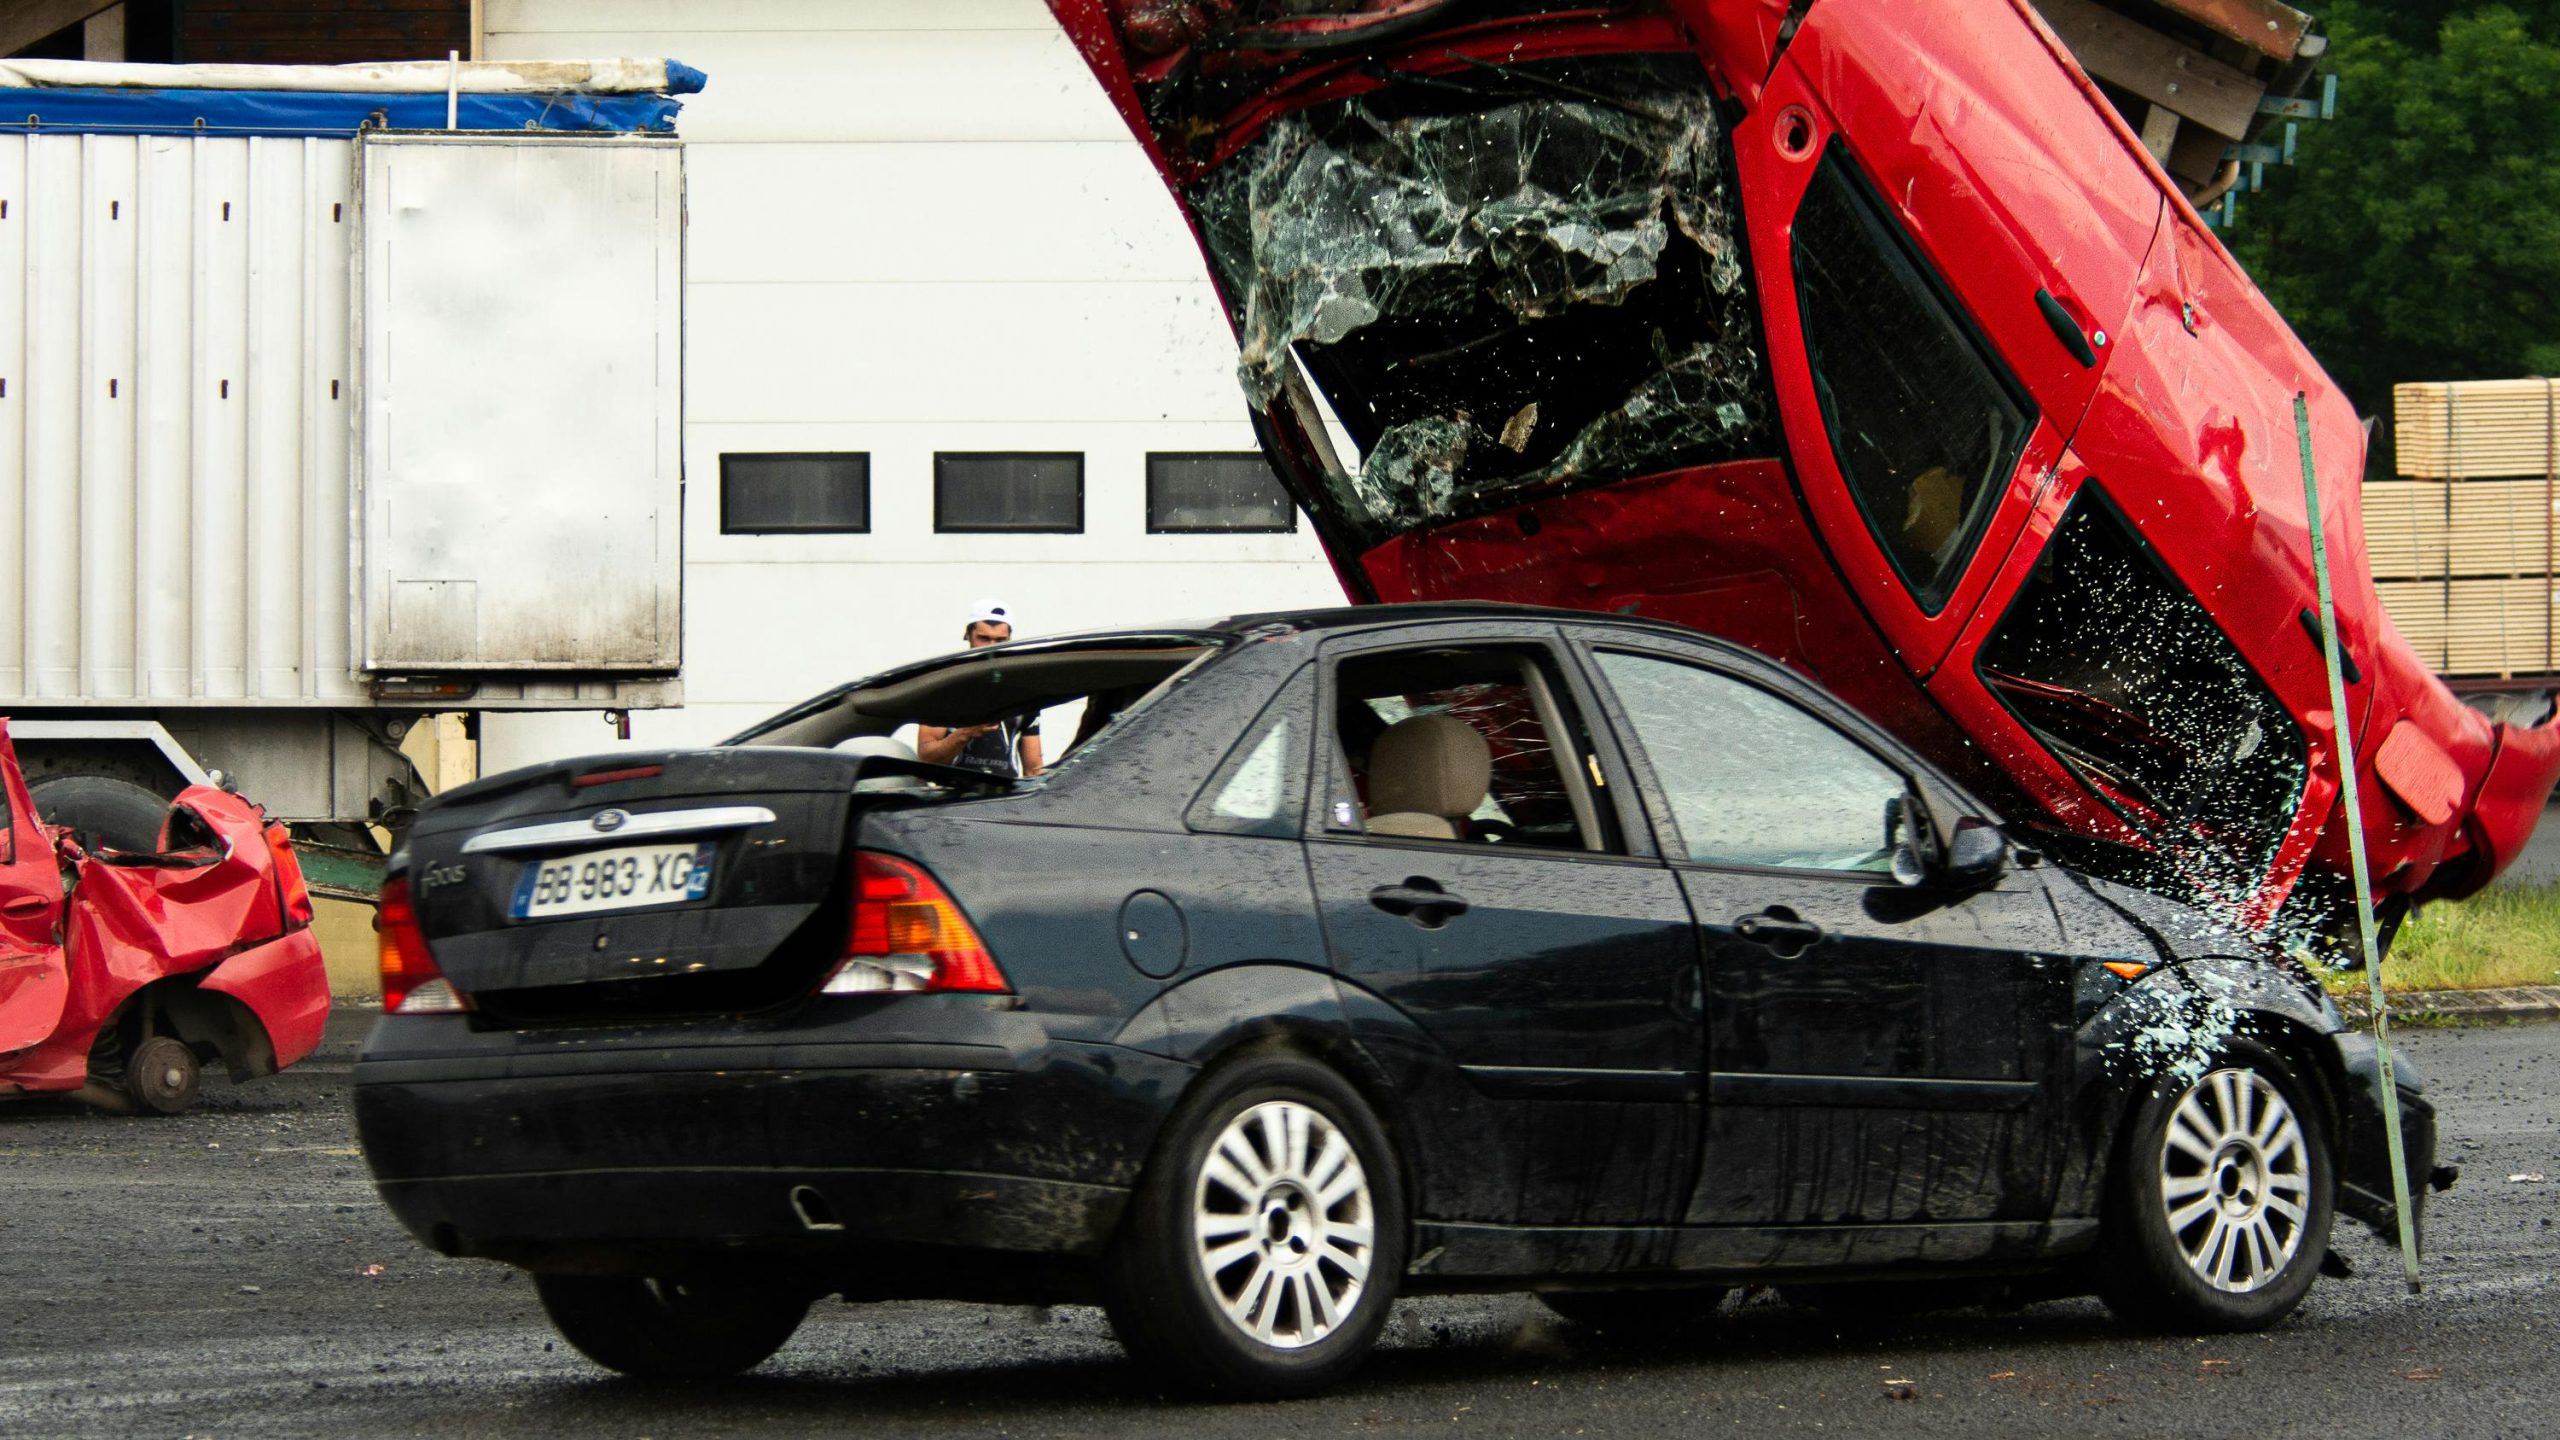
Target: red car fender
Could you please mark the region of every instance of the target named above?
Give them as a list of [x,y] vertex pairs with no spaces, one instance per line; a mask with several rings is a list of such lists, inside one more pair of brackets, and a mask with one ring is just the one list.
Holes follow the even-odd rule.
[[322,952],[313,931],[305,927],[221,961],[200,984],[202,990],[231,996],[247,1008],[266,1032],[273,1068],[282,1069],[308,1056],[318,1046],[332,1003]]

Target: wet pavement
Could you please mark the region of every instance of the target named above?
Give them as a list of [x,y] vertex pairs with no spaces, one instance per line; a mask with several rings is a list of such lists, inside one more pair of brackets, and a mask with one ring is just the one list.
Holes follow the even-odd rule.
[[1655,1435],[1811,1431],[2381,1436],[2550,1434],[2560,1422],[2560,1024],[2407,1033],[2403,1045],[2434,1081],[2463,1183],[2437,1202],[2425,1295],[2404,1297],[2393,1252],[2358,1230],[2343,1245],[2358,1274],[2319,1282],[2304,1310],[2270,1334],[2202,1340],[2138,1336],[2117,1328],[2094,1302],[2051,1303],[2007,1315],[1974,1311],[1853,1327],[1758,1296],[1703,1337],[1658,1346],[1599,1339],[1514,1296],[1408,1302],[1370,1366],[1339,1394],[1289,1405],[1205,1406],[1166,1399],[1119,1354],[1096,1312],[942,1305],[822,1306],[783,1354],[743,1380],[688,1390],[651,1389],[608,1376],[553,1340],[526,1281],[495,1264],[439,1260],[412,1244],[374,1200],[349,1136],[344,1040],[292,1074],[237,1089],[211,1084],[206,1110],[174,1122],[108,1118],[49,1103],[0,1110],[0,1436],[170,1435],[711,1436],[815,1433],[1199,1436],[1406,1431],[1460,1435]]

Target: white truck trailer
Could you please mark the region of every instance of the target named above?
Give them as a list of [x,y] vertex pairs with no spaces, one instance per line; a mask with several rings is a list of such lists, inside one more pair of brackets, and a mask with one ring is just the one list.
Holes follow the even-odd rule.
[[46,818],[145,846],[165,796],[216,771],[303,835],[316,888],[369,893],[367,822],[397,823],[422,786],[399,741],[431,711],[622,710],[680,704],[684,176],[674,97],[701,88],[701,75],[665,60],[254,68],[0,61],[0,698]]

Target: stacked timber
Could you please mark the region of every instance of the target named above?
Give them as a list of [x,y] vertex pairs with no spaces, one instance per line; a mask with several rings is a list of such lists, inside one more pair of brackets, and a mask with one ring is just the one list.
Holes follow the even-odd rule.
[[2367,483],[2362,492],[2367,552],[2382,600],[2401,631],[2441,674],[2456,678],[2503,679],[2560,675],[2560,381],[2537,380],[2404,384],[2395,393],[2396,469],[2403,478]]
[[2303,98],[2328,41],[2313,31],[2314,17],[2279,0],[2031,0],[2040,14],[2188,198],[2202,208],[2231,188],[2240,175],[2240,158],[2271,147],[2246,145],[2280,117],[2311,118],[2323,113],[2318,103]]

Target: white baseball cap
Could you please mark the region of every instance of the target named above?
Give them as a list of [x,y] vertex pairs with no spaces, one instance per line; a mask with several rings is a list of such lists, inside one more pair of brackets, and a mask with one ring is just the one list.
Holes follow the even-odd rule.
[[1003,601],[993,598],[982,598],[973,603],[967,625],[974,625],[982,623],[1001,624],[1011,627],[1015,622],[1010,609]]

